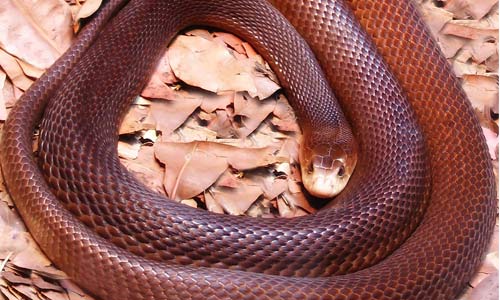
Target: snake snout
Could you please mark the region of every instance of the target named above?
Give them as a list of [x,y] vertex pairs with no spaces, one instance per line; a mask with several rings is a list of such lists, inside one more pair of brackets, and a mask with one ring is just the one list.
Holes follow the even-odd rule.
[[350,175],[347,171],[346,163],[344,159],[334,159],[330,156],[323,156],[315,155],[308,164],[305,170],[302,171],[302,180],[305,187],[313,196],[321,198],[330,198],[335,196],[343,190],[349,181]]

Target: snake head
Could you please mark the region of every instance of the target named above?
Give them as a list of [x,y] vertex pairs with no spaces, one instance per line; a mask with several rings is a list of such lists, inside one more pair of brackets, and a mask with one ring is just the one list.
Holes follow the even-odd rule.
[[325,144],[310,148],[306,146],[303,151],[300,151],[299,157],[301,165],[302,180],[305,187],[311,195],[321,198],[330,198],[335,196],[341,192],[346,186],[355,167],[357,161],[356,152],[346,151],[337,145],[330,145]]

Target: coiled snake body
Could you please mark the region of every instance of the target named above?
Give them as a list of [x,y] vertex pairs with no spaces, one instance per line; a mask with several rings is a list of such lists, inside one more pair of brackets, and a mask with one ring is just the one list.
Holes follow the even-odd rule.
[[[249,41],[268,59],[302,119],[303,131],[313,139],[321,135],[310,129],[322,129],[336,114],[327,108],[334,99],[310,50],[298,37],[293,28],[265,1],[229,0],[129,0],[111,0],[82,32],[74,45],[30,89],[12,110],[4,129],[1,155],[3,172],[10,192],[31,233],[50,258],[84,288],[104,299],[455,299],[478,266],[493,229],[496,208],[492,170],[479,125],[464,94],[411,3],[397,1],[351,0],[348,5],[338,0],[273,1],[310,44],[353,128],[359,147],[358,166],[348,186],[331,205],[314,215],[286,220],[216,215],[168,201],[146,189],[124,170],[116,156],[117,125],[134,95],[139,93],[158,57],[175,33],[189,25],[206,25],[226,29]],[[32,156],[31,134],[43,114],[39,163]]]

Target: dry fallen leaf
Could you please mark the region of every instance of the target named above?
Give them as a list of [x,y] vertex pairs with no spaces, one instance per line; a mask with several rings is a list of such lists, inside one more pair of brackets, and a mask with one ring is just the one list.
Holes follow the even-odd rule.
[[276,104],[276,99],[268,98],[264,100],[259,100],[244,93],[236,93],[234,100],[234,110],[233,123],[235,116],[239,117],[238,127],[236,129],[238,137],[242,138],[246,137],[256,130],[266,118],[274,111]]
[[487,128],[482,127],[483,133],[485,136],[489,151],[492,160],[498,160],[499,156],[498,151],[499,151],[498,146],[499,148],[498,134]]
[[0,237],[2,241],[0,244],[0,259],[4,259],[6,257],[10,255],[16,255],[21,252],[29,246],[32,241],[27,234],[24,225],[17,214],[14,213],[8,205],[4,201],[0,201]]
[[9,77],[4,72],[0,70],[0,75],[1,73],[3,78],[4,74],[7,77],[3,83],[2,95],[4,100],[5,105],[7,109],[12,108],[15,103],[17,100],[23,93],[21,90],[14,86]]
[[164,184],[168,196],[173,199],[180,200],[193,197],[201,193],[214,183],[217,179],[228,167],[228,163],[226,159],[218,156],[210,152],[204,151],[198,147],[199,142],[187,143],[189,144],[173,143],[157,143],[155,146],[155,153],[157,158],[164,164],[166,170]]
[[155,144],[155,152],[156,156],[165,166],[166,171],[165,176],[165,188],[169,196],[175,199],[185,199],[193,197],[199,194],[212,185],[229,166],[238,170],[246,170],[264,166],[277,162],[276,158],[272,156],[273,148],[263,148],[257,149],[239,148],[232,146],[216,143],[199,141],[201,142],[181,143],[177,143],[167,142]]
[[[218,93],[229,91],[246,91],[253,97],[264,99],[273,94],[279,87],[274,81],[270,80],[265,71],[265,66],[261,66],[259,62],[251,58],[241,59],[237,59],[230,49],[213,40],[208,40],[199,36],[191,36],[179,35],[172,43],[169,48],[168,52],[170,64],[176,76],[177,77],[188,84],[202,88],[206,90]],[[190,67],[184,63],[186,61],[190,61]],[[265,79],[266,83],[261,82],[261,79]]]
[[242,185],[237,188],[219,187],[212,189],[210,192],[215,200],[220,204],[224,211],[229,214],[236,215],[243,215],[258,198],[263,192],[259,186],[249,185]]
[[0,41],[0,48],[19,59],[39,69],[44,70],[51,66],[54,62],[71,44],[73,37],[71,12],[69,7],[64,1],[58,0],[41,0],[37,1],[19,0],[0,0]]
[[136,159],[122,159],[121,161],[123,165],[143,183],[152,190],[157,192],[161,194],[166,194],[163,188],[164,174],[164,170],[155,156],[154,147],[148,146],[142,146],[138,152]]
[[185,98],[180,100],[164,101],[156,100],[152,102],[151,109],[151,114],[157,125],[157,129],[162,133],[162,136],[168,136],[175,130],[184,123],[189,116],[201,105],[201,99],[193,98]]
[[119,134],[131,134],[142,130],[151,129],[155,128],[156,124],[149,124],[144,122],[150,114],[150,110],[149,105],[141,105],[133,104],[125,116],[122,122],[119,130]]
[[474,300],[478,299],[483,300],[495,300],[499,299],[499,294],[498,292],[499,286],[498,282],[499,278],[498,273],[492,274],[483,280],[478,286],[473,289],[471,289],[471,293],[462,300]]
[[94,14],[102,4],[102,0],[85,0],[85,2],[80,6],[76,12],[76,16],[75,14],[75,10],[73,10],[73,15],[75,15],[73,18],[75,23],[79,22],[81,19],[86,18]]
[[6,120],[7,116],[7,111],[6,100],[4,94],[4,89],[7,78],[5,73],[0,70],[0,121],[2,121]]
[[450,12],[442,8],[437,7],[431,2],[424,2],[419,8],[422,16],[429,28],[433,36],[437,37],[438,34],[445,25],[447,23],[453,19],[453,13]]
[[454,13],[455,16],[461,19],[466,19],[470,16],[474,19],[480,19],[490,12],[494,6],[498,3],[498,0],[483,0],[479,1],[473,0],[450,0],[445,2],[445,9],[449,11]]
[[271,121],[273,125],[277,127],[279,130],[287,132],[300,132],[300,128],[299,128],[296,115],[284,96],[281,94],[276,103],[275,108],[273,112],[274,116]]
[[23,90],[27,90],[33,82],[33,80],[27,77],[23,71],[16,58],[1,49],[0,50],[0,66],[5,72],[13,83],[14,85]]
[[498,102],[498,79],[493,76],[475,75],[463,75],[463,87],[473,106],[474,107],[481,111],[486,107],[489,108],[494,106],[494,104]]

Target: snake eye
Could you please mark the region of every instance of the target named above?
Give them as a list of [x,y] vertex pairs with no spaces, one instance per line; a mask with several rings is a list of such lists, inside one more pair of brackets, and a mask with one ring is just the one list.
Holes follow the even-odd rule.
[[343,165],[339,167],[337,175],[340,177],[342,177],[345,173],[345,169],[344,165]]

